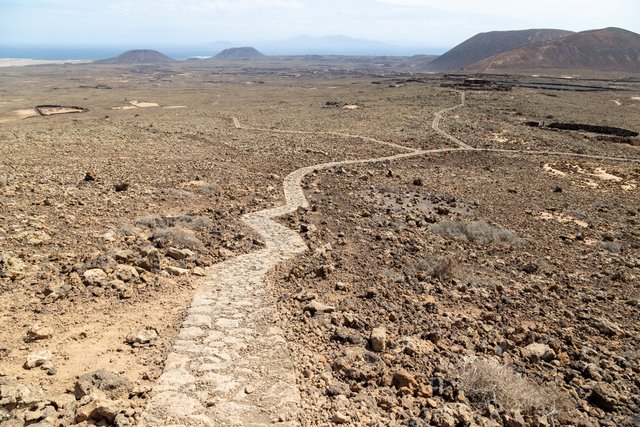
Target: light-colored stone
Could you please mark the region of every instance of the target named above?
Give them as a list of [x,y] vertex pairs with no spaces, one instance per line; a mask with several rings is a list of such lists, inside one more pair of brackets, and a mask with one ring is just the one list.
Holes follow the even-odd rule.
[[187,269],[174,266],[167,266],[165,270],[170,274],[174,276],[184,276],[189,274],[190,272],[191,271]]
[[375,328],[371,331],[370,338],[370,344],[372,350],[378,352],[382,352],[386,349],[387,343],[387,333],[386,328],[382,327],[377,327],[379,328]]
[[205,270],[201,267],[197,267],[199,266],[193,268],[192,273],[193,275],[201,277],[205,277],[207,274]]
[[552,360],[556,358],[556,353],[548,345],[540,343],[533,343],[528,345],[521,350],[523,356],[531,360],[542,360],[547,362]]
[[313,300],[304,307],[304,311],[308,311],[312,313],[312,314],[319,313],[330,313],[335,311],[335,307],[333,306],[327,305],[316,300]]
[[125,282],[128,282],[137,279],[139,275],[135,267],[131,266],[132,265],[119,264],[116,268],[114,273],[116,278]]
[[87,404],[78,408],[76,412],[76,422],[82,422],[91,419],[98,421],[103,420],[103,419],[109,422],[113,421],[119,413],[125,410],[125,406],[123,402],[119,400],[112,400],[105,398],[92,398],[90,402]]
[[158,334],[154,328],[148,328],[140,331],[135,334],[128,335],[126,338],[126,343],[134,345],[136,344],[141,345],[149,344],[147,345],[153,345],[158,337]]
[[53,331],[51,328],[38,325],[34,325],[28,330],[26,335],[24,339],[25,342],[29,342],[51,338],[53,335]]
[[338,411],[333,414],[331,418],[331,422],[337,424],[346,424],[350,422],[350,417]]
[[172,247],[171,247],[167,249],[167,256],[168,256],[176,260],[181,260],[185,259],[192,258],[196,255],[195,254],[194,252],[188,249],[180,249]]
[[42,352],[33,353],[27,356],[24,366],[27,369],[31,369],[40,366],[51,358],[52,354],[50,350],[40,351]]
[[102,286],[109,282],[109,278],[108,276],[103,269],[88,269],[83,274],[83,279],[84,283],[88,286]]

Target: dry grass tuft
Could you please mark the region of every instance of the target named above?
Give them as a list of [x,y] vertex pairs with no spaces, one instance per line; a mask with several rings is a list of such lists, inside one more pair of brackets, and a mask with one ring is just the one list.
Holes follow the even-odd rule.
[[204,246],[202,241],[196,236],[194,230],[202,230],[212,225],[210,220],[205,217],[186,214],[175,216],[165,216],[151,215],[139,218],[135,222],[136,226],[145,227],[151,231],[151,235],[149,239],[155,246],[161,248],[173,246],[173,247],[193,249],[200,249]]
[[149,239],[153,242],[154,245],[161,248],[170,247],[197,249],[201,248],[203,244],[194,234],[191,230],[186,229],[182,227],[176,226],[177,227],[159,228],[155,230]]
[[619,253],[622,251],[622,247],[620,243],[611,241],[600,241],[596,243],[596,247],[600,249],[605,250],[612,253]]
[[490,404],[507,411],[519,411],[524,414],[553,416],[568,409],[567,397],[561,393],[553,386],[541,386],[523,377],[507,365],[501,364],[494,360],[488,359],[476,359],[467,363],[460,372],[461,388],[472,403],[482,409],[486,409]]
[[442,280],[450,280],[457,277],[457,263],[454,259],[445,256],[429,255],[417,263],[416,269],[420,272],[422,272],[427,275]]
[[443,221],[431,226],[431,231],[446,237],[484,244],[496,243],[507,246],[519,246],[523,245],[525,241],[517,236],[511,231],[491,225],[483,221],[475,221],[467,223],[458,221]]
[[7,186],[9,182],[7,177],[5,176],[0,176],[0,188],[3,187]]

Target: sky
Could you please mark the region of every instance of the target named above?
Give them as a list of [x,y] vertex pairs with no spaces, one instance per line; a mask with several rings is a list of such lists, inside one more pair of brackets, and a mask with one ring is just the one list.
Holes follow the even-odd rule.
[[424,53],[441,52],[480,32],[534,28],[556,28],[577,31],[614,26],[640,33],[640,1],[636,0],[483,0],[190,0],[0,0],[0,45],[112,45],[148,48],[170,44],[201,44],[223,40],[235,43],[266,46],[271,42],[301,35],[315,36],[342,35],[420,50]]

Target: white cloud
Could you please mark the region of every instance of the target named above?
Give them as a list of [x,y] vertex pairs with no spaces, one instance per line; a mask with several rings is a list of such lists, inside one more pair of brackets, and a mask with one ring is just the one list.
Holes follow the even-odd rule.
[[225,13],[234,14],[260,10],[261,9],[300,9],[304,8],[304,3],[299,0],[155,0],[151,1],[147,0],[112,0],[106,2],[107,6],[114,11],[133,13],[141,11],[146,11],[152,13]]

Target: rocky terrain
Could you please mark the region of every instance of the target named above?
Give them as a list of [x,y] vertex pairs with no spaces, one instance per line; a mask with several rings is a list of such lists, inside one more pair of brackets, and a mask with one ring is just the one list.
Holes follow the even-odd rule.
[[[122,68],[101,65],[55,66],[3,70],[0,91],[0,277],[0,417],[5,425],[138,425],[162,371],[195,294],[207,286],[212,265],[265,249],[265,239],[240,220],[244,214],[282,205],[283,178],[299,168],[329,162],[383,157],[403,152],[378,140],[420,150],[457,149],[413,158],[311,171],[302,182],[309,205],[279,220],[301,235],[309,250],[270,271],[267,301],[274,300],[275,325],[282,333],[300,394],[299,411],[280,420],[306,425],[637,425],[639,413],[638,294],[635,285],[640,271],[638,223],[640,169],[637,139],[525,126],[526,121],[548,120],[640,129],[640,87],[631,80],[614,92],[583,93],[517,88],[509,92],[468,92],[465,106],[445,113],[438,133],[431,127],[436,112],[459,104],[460,94],[441,87],[439,76],[421,80],[319,77],[314,71],[293,76],[288,71],[236,72],[233,64],[212,75],[208,65],[197,63]],[[86,112],[26,118],[17,113],[40,105],[74,105]],[[447,134],[484,151],[459,150]],[[251,396],[260,388],[244,386],[243,393]],[[211,399],[213,409],[225,403]]]

